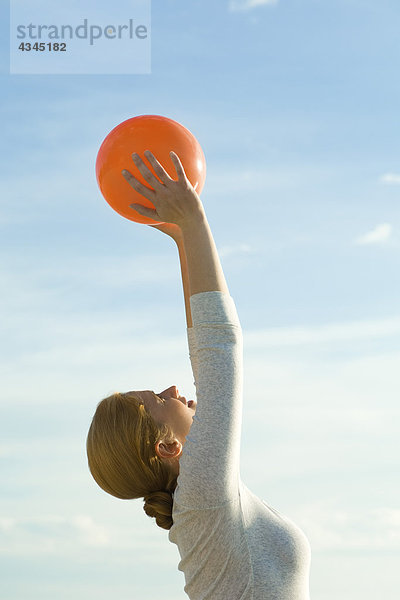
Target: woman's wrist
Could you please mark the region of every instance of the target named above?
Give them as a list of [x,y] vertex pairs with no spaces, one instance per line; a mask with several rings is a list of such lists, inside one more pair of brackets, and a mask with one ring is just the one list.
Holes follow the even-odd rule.
[[177,244],[183,241],[183,234],[179,226],[175,224],[169,223],[163,223],[158,225],[150,225],[152,228],[157,229],[164,233],[169,237],[173,239]]

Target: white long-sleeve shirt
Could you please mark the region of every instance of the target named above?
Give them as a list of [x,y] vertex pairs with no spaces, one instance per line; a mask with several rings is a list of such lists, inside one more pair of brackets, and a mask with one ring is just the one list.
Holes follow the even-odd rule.
[[310,545],[303,532],[292,522],[250,492],[241,480],[239,471],[243,384],[243,343],[241,327],[233,298],[224,292],[214,291],[195,294],[190,297],[193,327],[187,329],[189,352],[195,382],[197,403],[196,413],[180,459],[180,471],[173,504],[173,525],[169,533],[170,541],[177,544],[181,559],[178,567],[185,575],[185,591],[191,600],[309,600]]

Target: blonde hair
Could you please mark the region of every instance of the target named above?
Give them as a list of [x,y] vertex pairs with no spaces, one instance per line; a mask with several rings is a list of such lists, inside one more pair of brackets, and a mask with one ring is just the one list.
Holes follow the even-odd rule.
[[164,529],[170,529],[172,525],[173,492],[177,483],[177,477],[168,465],[157,456],[154,445],[161,439],[171,439],[173,435],[169,427],[157,424],[146,410],[141,400],[131,392],[127,394],[116,393],[104,399],[98,404],[89,429],[86,445],[89,469],[97,484],[106,492],[120,499],[144,498],[143,508],[147,515],[156,519],[157,525]]

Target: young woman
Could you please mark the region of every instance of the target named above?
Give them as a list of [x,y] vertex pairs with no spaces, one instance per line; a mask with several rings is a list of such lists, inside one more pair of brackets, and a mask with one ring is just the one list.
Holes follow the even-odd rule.
[[[185,575],[185,591],[191,600],[309,600],[310,547],[305,535],[292,522],[254,495],[241,481],[239,469],[242,401],[242,331],[234,302],[229,292],[203,205],[187,178],[178,156],[171,152],[178,179],[172,179],[152,154],[146,150],[145,156],[158,179],[139,156],[133,155],[134,161],[150,187],[144,186],[126,170],[123,175],[133,188],[153,203],[155,210],[131,205],[141,214],[166,223],[155,227],[171,236],[178,244],[185,301],[189,353],[195,382],[197,402],[186,400],[174,385],[158,394],[148,390],[117,393],[99,403],[86,440],[89,466],[95,481],[107,492],[119,498],[144,498],[144,510],[159,526],[169,530],[169,540],[178,546],[181,559],[178,567]],[[265,463],[265,458],[259,458],[260,471]]]

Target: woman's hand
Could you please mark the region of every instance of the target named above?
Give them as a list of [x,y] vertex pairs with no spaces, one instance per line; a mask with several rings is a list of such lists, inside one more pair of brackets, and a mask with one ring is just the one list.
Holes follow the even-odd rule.
[[148,224],[153,228],[157,229],[163,232],[174,240],[178,244],[183,242],[183,235],[181,230],[179,226],[175,224],[171,223],[161,223],[163,224],[154,225]]
[[200,198],[187,178],[179,157],[173,151],[169,152],[177,174],[177,181],[171,178],[151,152],[147,150],[144,153],[152,167],[156,176],[152,172],[135,152],[132,157],[139,171],[152,188],[150,189],[141,183],[127,170],[122,171],[123,176],[136,191],[149,200],[155,206],[155,210],[138,204],[129,205],[140,214],[149,218],[167,223],[176,225],[180,228],[188,223],[205,217],[205,213]]

